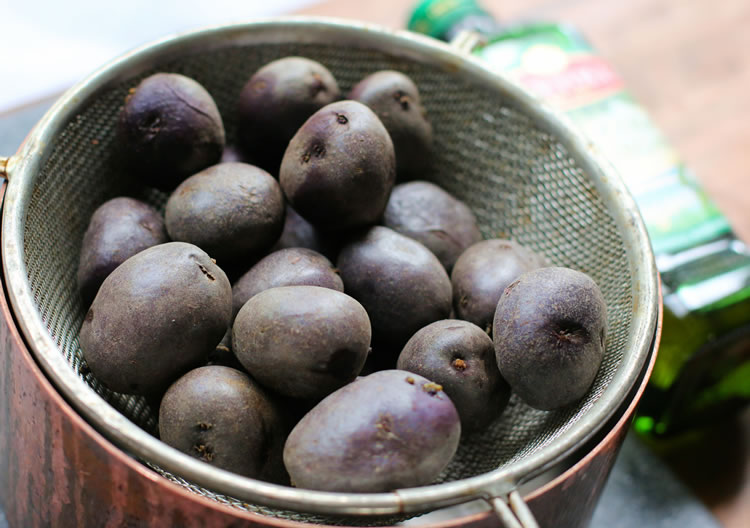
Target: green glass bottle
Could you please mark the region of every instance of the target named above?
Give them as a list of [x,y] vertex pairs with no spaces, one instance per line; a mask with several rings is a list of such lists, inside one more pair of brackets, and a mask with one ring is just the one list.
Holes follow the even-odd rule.
[[734,234],[728,222],[682,163],[643,110],[624,89],[623,82],[609,64],[601,58],[575,29],[558,23],[499,24],[474,0],[426,0],[415,6],[408,28],[447,41],[463,30],[479,31],[486,39],[474,52],[490,67],[568,115],[576,126],[597,145],[622,175],[637,202],[648,230],[662,280],[664,315],[662,339],[654,371],[635,420],[635,429],[655,437],[706,425],[738,409],[750,401],[750,251]]

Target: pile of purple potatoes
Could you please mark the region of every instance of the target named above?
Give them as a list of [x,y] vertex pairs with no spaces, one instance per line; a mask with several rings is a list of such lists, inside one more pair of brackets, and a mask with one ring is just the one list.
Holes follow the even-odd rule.
[[550,266],[544,257],[511,240],[483,239],[472,210],[429,180],[433,152],[432,129],[414,81],[396,71],[377,71],[358,82],[344,99],[333,75],[320,63],[301,57],[286,57],[263,66],[248,79],[236,104],[237,144],[227,147],[222,118],[210,94],[197,81],[175,73],[156,73],[130,89],[117,122],[117,145],[122,159],[147,186],[170,193],[163,215],[150,205],[127,196],[105,202],[94,212],[83,240],[77,279],[87,310],[78,338],[87,366],[102,384],[115,392],[142,395],[159,402],[159,436],[164,442],[211,465],[245,476],[309,489],[352,492],[379,492],[431,483],[453,458],[462,436],[484,431],[502,414],[512,391],[531,407],[548,411],[573,404],[587,392],[599,368],[605,343],[606,307],[596,282],[577,270]]

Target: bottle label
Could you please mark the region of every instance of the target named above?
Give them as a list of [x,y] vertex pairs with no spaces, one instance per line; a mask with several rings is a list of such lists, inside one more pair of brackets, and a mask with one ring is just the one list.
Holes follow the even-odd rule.
[[728,222],[686,169],[642,108],[624,90],[622,80],[606,61],[594,54],[586,42],[578,36],[548,24],[507,33],[476,51],[491,67],[556,108],[567,113],[582,133],[596,143],[600,151],[614,165],[625,181],[639,206],[656,254],[677,253],[731,232]]
[[447,37],[446,32],[450,32],[452,27],[468,17],[482,17],[490,19],[489,15],[479,5],[476,0],[423,0],[416,5],[408,22],[408,28],[413,31],[438,38]]

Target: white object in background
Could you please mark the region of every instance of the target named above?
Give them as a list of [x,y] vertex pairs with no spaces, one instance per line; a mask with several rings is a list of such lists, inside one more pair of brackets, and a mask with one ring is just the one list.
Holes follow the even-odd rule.
[[319,0],[208,0],[130,0],[123,2],[110,2],[102,0],[69,0],[63,3],[50,0],[0,0],[2,27],[0,34],[0,60],[3,81],[0,85],[0,114],[19,106],[60,93],[106,62],[134,47],[173,33],[211,25],[251,20],[256,18],[280,15],[316,2]]

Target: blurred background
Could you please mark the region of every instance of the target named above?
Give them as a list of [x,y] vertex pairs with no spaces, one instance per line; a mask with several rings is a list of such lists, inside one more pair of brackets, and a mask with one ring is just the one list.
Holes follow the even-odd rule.
[[135,0],[114,3],[95,0],[73,0],[65,2],[54,2],[47,0],[0,0],[0,12],[2,16],[2,34],[0,48],[0,62],[3,66],[3,77],[7,80],[0,89],[0,112],[61,92],[107,61],[137,46],[171,34],[205,26],[278,15],[316,3],[316,0],[237,1],[233,0],[165,0],[161,1]]

